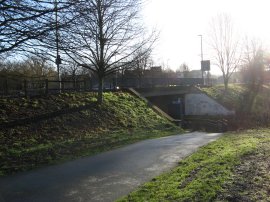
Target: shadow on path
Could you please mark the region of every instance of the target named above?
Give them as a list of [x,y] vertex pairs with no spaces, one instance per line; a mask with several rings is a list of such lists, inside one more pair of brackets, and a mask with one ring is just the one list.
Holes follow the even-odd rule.
[[48,167],[11,176],[0,178],[0,202],[4,201],[11,202],[32,202],[63,201],[67,202],[72,201],[113,201],[122,196],[127,194],[143,183],[150,180],[155,176],[176,166],[178,161],[190,154],[194,152],[197,148],[217,139],[222,134],[218,133],[210,133],[195,132],[186,134],[142,141],[122,148],[96,155],[97,156],[88,157],[58,165]]

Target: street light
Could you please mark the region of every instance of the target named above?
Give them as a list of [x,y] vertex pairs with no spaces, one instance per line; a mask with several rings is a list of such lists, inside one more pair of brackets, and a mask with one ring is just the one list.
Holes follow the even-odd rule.
[[61,94],[61,83],[60,70],[61,58],[59,54],[59,34],[58,17],[58,1],[56,0],[54,1],[55,5],[55,29],[56,45],[56,58],[55,62],[57,66],[57,73],[59,85],[59,91]]
[[203,39],[202,35],[197,35],[200,36],[201,40],[201,61],[203,61],[203,50],[202,37]]
[[202,44],[203,39],[202,41],[203,36],[201,35],[197,35],[200,36],[201,40],[201,64],[202,78],[202,82],[204,86],[204,72],[202,67],[203,55],[203,42]]

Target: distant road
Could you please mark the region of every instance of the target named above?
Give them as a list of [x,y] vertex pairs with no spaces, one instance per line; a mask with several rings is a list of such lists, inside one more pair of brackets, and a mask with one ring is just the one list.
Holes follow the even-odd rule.
[[178,161],[195,151],[199,147],[212,141],[222,135],[218,133],[211,133],[193,132],[193,133],[143,141],[118,149],[93,156],[58,165],[48,167],[8,177],[4,177],[0,178],[0,202],[52,202],[56,201],[71,202],[88,201],[86,202],[105,201],[113,201],[135,189],[140,185],[165,171],[167,171],[176,166]]

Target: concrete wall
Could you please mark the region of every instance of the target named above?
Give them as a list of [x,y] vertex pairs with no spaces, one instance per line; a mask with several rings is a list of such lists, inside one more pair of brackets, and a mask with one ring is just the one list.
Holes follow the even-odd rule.
[[186,94],[185,99],[185,115],[230,115],[234,114],[234,112],[227,109],[217,102],[211,98],[204,94]]

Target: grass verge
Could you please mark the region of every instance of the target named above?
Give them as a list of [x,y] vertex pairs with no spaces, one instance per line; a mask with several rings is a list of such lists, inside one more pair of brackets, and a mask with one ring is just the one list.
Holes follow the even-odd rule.
[[[75,112],[64,114],[44,120],[39,120],[35,122],[10,128],[0,128],[0,175],[7,175],[51,164],[55,164],[61,162],[106,151],[141,140],[178,134],[184,131],[157,114],[143,101],[127,93],[121,92],[115,93],[104,93],[104,103],[100,106],[95,104],[95,96],[91,93],[68,93],[52,96],[48,98],[20,99],[8,100],[0,101],[4,106],[1,112],[6,121],[15,119],[15,117],[23,118],[27,116],[33,117],[40,114],[57,110],[55,104],[59,109],[63,109],[76,102],[76,107],[84,106],[86,104],[93,104],[87,109],[83,110],[79,110]],[[21,103],[27,103],[27,106],[21,108]],[[34,107],[28,103],[36,103],[38,104]]]
[[[243,199],[249,199],[249,201],[269,201],[269,185],[270,175],[269,171],[270,137],[270,129],[261,129],[259,130],[251,130],[240,132],[236,132],[228,133],[216,141],[199,149],[198,151],[180,162],[176,168],[169,172],[155,178],[151,181],[141,186],[138,190],[119,200],[119,202],[128,201],[201,201],[247,201]],[[261,159],[260,164],[256,165],[258,159]]]

